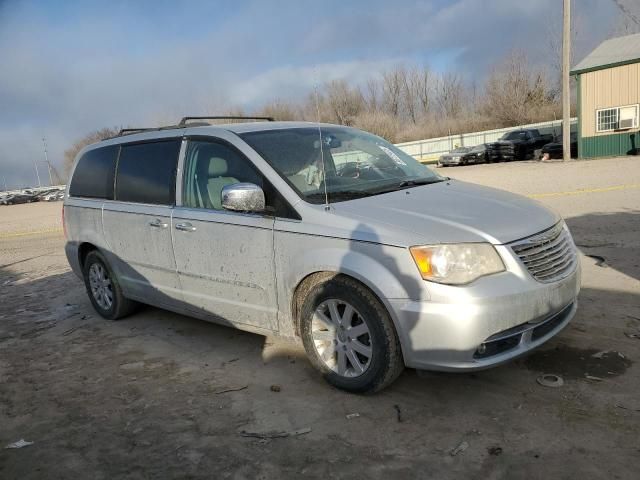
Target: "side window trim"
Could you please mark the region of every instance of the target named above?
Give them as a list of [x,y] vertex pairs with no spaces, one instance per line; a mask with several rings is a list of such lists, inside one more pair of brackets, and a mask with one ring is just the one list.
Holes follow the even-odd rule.
[[181,142],[176,172],[175,185],[175,194],[174,205],[177,207],[183,207],[183,184],[186,152],[188,144],[188,138],[185,136],[183,136]]
[[112,201],[117,201],[116,197],[116,193],[117,177],[120,159],[121,154],[122,150],[122,144],[118,144],[118,151],[116,157],[114,168],[113,180]]
[[[184,194],[186,159],[186,153],[190,142],[206,142],[218,144],[226,147],[235,152],[241,158],[249,164],[262,178],[264,182],[268,182],[274,192],[286,206],[293,216],[282,216],[274,215],[274,218],[286,220],[301,220],[301,216],[275,187],[269,181],[267,177],[257,165],[240,150],[237,146],[225,139],[220,137],[205,135],[187,135],[183,137],[178,165],[180,169],[176,176],[176,181],[181,183],[176,183],[176,201],[175,205],[185,209],[196,210],[200,211],[205,210],[210,212],[223,213],[238,215],[246,215],[255,216],[260,214],[251,213],[233,212],[225,210],[208,209],[186,206],[183,198]],[[180,192],[178,197],[178,188]]]

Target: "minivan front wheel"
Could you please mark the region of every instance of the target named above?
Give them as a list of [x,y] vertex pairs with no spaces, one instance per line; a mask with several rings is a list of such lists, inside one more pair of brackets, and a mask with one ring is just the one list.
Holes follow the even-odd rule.
[[358,282],[346,276],[337,276],[327,282],[316,285],[309,293],[303,303],[301,311],[301,333],[306,352],[311,362],[322,374],[329,383],[341,389],[356,393],[371,393],[381,390],[393,382],[403,370],[404,366],[399,342],[391,320],[385,308],[380,302],[368,289]]
[[133,312],[137,304],[133,301],[124,297],[117,278],[113,273],[103,255],[98,250],[94,250],[88,253],[84,261],[83,272],[84,280],[88,296],[95,310],[104,318],[113,320],[121,318]]

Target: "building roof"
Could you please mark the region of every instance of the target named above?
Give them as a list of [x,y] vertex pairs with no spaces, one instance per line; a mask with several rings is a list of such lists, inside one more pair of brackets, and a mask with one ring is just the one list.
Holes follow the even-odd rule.
[[626,64],[640,62],[640,33],[636,34],[613,38],[603,42],[572,69],[571,74],[585,73],[591,71],[603,69]]

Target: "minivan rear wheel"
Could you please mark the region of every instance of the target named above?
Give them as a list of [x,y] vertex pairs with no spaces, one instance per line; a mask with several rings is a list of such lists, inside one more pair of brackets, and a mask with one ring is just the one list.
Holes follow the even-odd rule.
[[341,389],[355,393],[371,393],[381,390],[393,382],[403,370],[404,366],[399,342],[389,314],[379,300],[362,284],[346,276],[337,276],[329,281],[316,285],[308,294],[303,303],[301,310],[301,333],[304,346],[311,363],[319,370],[327,382]]
[[84,280],[88,296],[95,310],[104,318],[114,320],[127,316],[135,310],[137,303],[125,297],[124,296],[117,278],[114,274],[103,255],[98,250],[93,250],[87,254],[84,262],[83,271]]

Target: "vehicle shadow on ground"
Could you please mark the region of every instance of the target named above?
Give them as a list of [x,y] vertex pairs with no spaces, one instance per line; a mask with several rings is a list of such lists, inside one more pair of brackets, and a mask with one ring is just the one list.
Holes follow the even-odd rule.
[[[637,280],[640,280],[640,211],[634,210],[609,213],[592,213],[575,217],[567,218],[566,222],[570,229],[577,247],[586,255],[594,259],[600,267],[605,268],[609,267]],[[616,232],[614,237],[611,232]]]

